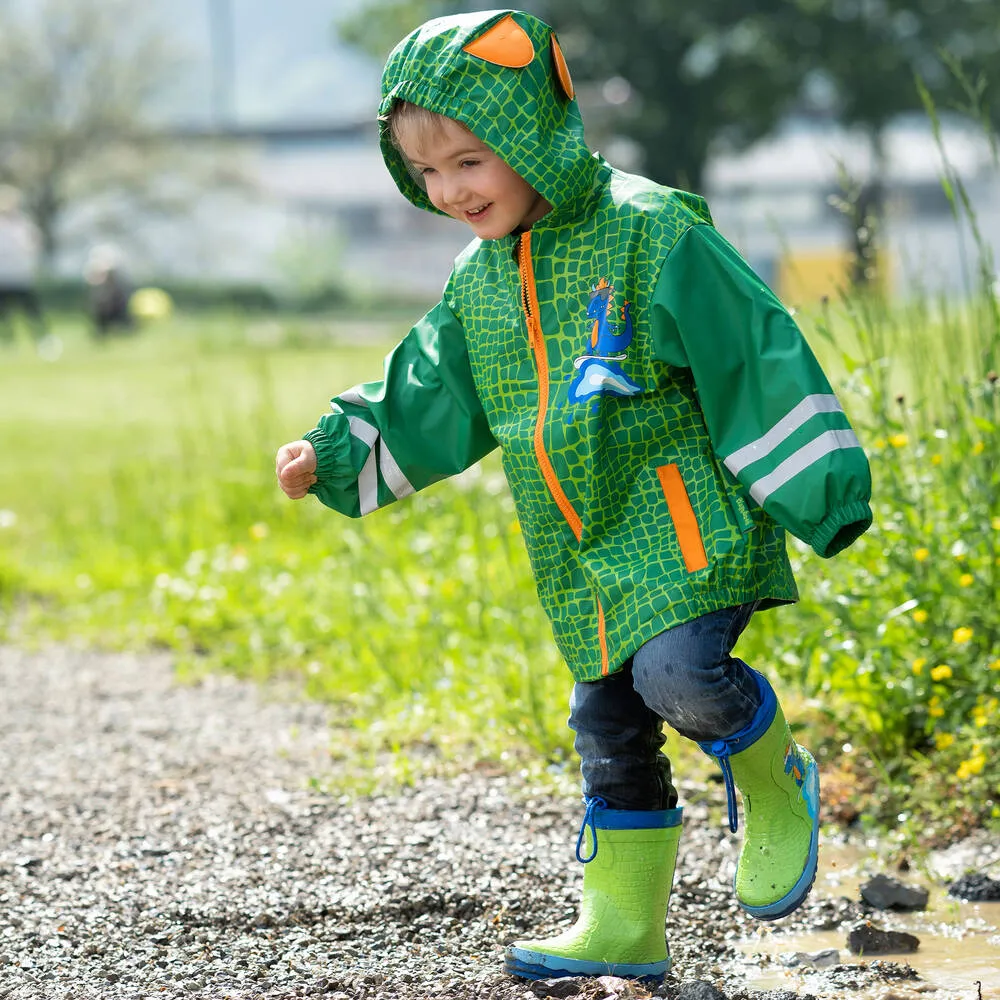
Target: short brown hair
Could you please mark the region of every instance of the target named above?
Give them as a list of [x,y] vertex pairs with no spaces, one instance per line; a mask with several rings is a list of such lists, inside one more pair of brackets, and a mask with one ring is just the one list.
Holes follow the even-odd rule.
[[[438,132],[442,127],[442,122],[452,119],[424,107],[405,100],[398,100],[393,103],[388,116],[388,124],[392,143],[400,153],[404,153],[400,139],[400,125],[404,122],[414,125],[419,142],[421,138]],[[464,123],[456,121],[462,128],[471,132]]]

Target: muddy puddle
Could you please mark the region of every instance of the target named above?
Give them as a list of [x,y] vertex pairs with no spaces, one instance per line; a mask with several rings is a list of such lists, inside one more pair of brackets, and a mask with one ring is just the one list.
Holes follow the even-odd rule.
[[[919,948],[914,953],[867,956],[851,954],[846,944],[849,925],[830,930],[783,933],[780,924],[762,924],[739,943],[746,985],[759,990],[791,990],[821,999],[850,997],[854,1000],[906,1000],[925,998],[940,1000],[1000,1000],[1000,903],[978,903],[955,900],[946,893],[951,882],[965,871],[963,856],[941,852],[929,856],[923,864],[903,873],[886,868],[885,855],[875,844],[823,843],[821,863],[813,893],[820,899],[861,901],[860,887],[878,872],[910,885],[927,889],[930,894],[926,910],[902,913],[872,910],[867,918],[880,929],[907,932],[919,937]],[[852,988],[850,967],[885,963],[886,974],[877,987]],[[816,969],[795,956],[805,954],[822,963],[819,952],[837,951],[837,960],[827,954],[825,961],[839,963]],[[998,843],[987,871],[995,878],[1000,877],[1000,847]],[[909,966],[918,978],[894,978]]]

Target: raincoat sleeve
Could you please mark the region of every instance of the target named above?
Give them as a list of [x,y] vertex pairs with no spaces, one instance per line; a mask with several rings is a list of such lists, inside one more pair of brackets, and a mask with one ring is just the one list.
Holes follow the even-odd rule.
[[353,517],[362,516],[472,466],[498,445],[489,429],[473,384],[462,326],[444,298],[421,319],[385,359],[383,379],[354,386],[331,400],[331,409],[305,437],[313,444],[317,458],[317,482],[309,489],[325,505]]
[[729,243],[710,225],[695,225],[686,231],[667,255],[655,289],[653,307],[653,351],[661,362],[690,369],[714,451],[722,464],[765,512],[824,557],[832,556],[858,538],[871,524],[871,481],[868,460],[824,374],[795,322],[778,300]]

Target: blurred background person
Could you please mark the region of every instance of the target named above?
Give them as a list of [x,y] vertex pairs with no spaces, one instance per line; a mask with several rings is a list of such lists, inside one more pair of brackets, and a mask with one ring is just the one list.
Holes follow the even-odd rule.
[[89,253],[84,272],[84,276],[89,288],[89,306],[94,335],[99,339],[105,339],[115,328],[129,332],[134,325],[129,306],[131,287],[123,266],[121,252],[113,245],[100,245],[94,247]]
[[15,339],[16,329],[13,323],[13,314],[18,311],[29,321],[31,331],[36,343],[41,341],[47,331],[36,288],[36,276],[39,253],[39,241],[34,226],[22,210],[20,193],[10,186],[0,186],[0,339],[11,342]]

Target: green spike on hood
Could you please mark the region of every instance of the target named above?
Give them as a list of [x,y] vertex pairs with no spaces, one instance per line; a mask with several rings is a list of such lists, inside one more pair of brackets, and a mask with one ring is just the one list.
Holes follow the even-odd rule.
[[[599,162],[585,144],[583,123],[576,100],[567,98],[558,81],[553,59],[552,28],[533,16],[520,11],[499,10],[443,17],[429,21],[404,38],[389,56],[382,77],[382,98],[379,111],[381,149],[388,168],[403,195],[417,207],[436,212],[420,184],[413,177],[390,136],[388,114],[395,100],[405,100],[463,123],[554,207],[540,225],[553,225],[574,218],[594,188]],[[507,68],[463,50],[510,14],[531,40],[535,56],[522,68]]]

